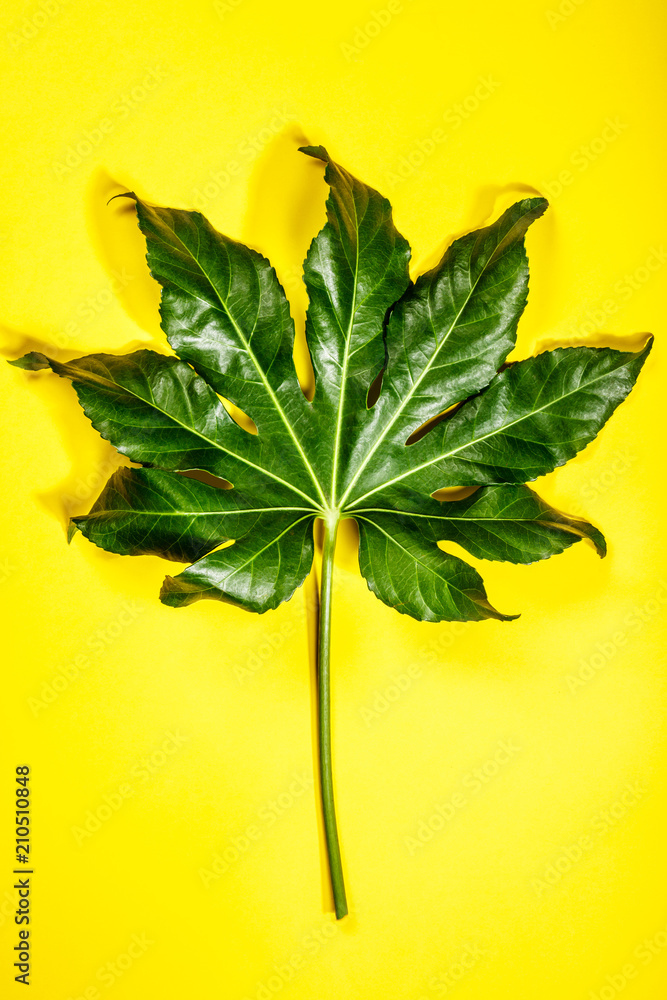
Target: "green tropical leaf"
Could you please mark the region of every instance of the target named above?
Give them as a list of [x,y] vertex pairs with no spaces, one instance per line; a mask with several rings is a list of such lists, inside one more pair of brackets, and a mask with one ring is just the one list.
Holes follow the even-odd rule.
[[300,389],[292,361],[294,326],[284,292],[270,263],[255,251],[216,232],[200,213],[148,206],[134,195],[125,195],[135,198],[139,225],[147,243],[147,260],[153,277],[162,284],[161,324],[170,344],[182,360],[189,363],[213,389],[239,407],[255,422],[263,440],[270,440],[272,449],[280,450],[281,465],[290,467],[290,481],[315,497],[316,502],[325,502],[318,480],[305,453],[300,437],[307,424],[308,404]]
[[463,500],[442,502],[411,491],[405,484],[401,483],[385,492],[388,506],[356,510],[357,520],[374,521],[392,514],[403,524],[407,525],[433,541],[448,541],[458,543],[477,558],[522,563],[529,563],[561,552],[582,538],[590,540],[600,556],[606,555],[606,542],[601,532],[583,519],[571,517],[551,507],[527,486],[485,486]]
[[[388,200],[333,161],[321,145],[301,149],[325,167],[324,178],[329,187],[326,224],[312,242],[303,267],[309,302],[305,328],[316,381],[312,402],[302,393],[293,362],[294,326],[284,293],[267,258],[215,230],[199,212],[151,206],[132,193],[152,275],[161,284],[161,325],[175,356],[143,350],[124,356],[100,354],[62,362],[34,352],[12,363],[29,371],[47,368],[70,380],[93,427],[139,467],[115,472],[89,513],[71,523],[98,546],[122,554],[149,554],[191,564],[164,581],[160,600],[174,608],[212,597],[261,614],[290,598],[310,570],[313,559],[313,522],[324,521],[319,654],[321,780],[327,842],[337,916],[347,913],[333,803],[329,723],[329,638],[335,539],[341,518],[356,518],[360,531],[360,569],[374,595],[400,612],[425,621],[512,619],[491,606],[478,571],[440,545],[455,542],[478,558],[526,563],[560,553],[583,537],[603,556],[606,544],[598,528],[555,510],[524,484],[569,461],[592,440],[632,388],[651,348],[651,340],[637,353],[590,347],[561,348],[506,365],[529,292],[525,234],[548,206],[543,198],[523,198],[492,223],[453,242],[436,267],[410,282],[408,242],[395,229]],[[478,487],[462,501],[438,501],[437,490],[458,486]],[[229,489],[202,482],[202,472],[224,480]],[[255,425],[234,420],[232,403]]]
[[256,519],[252,531],[245,534],[234,545],[208,554],[175,577],[166,577],[160,594],[161,600],[172,607],[184,606],[204,598],[221,600],[258,613],[275,608],[283,601],[289,599],[309,573],[313,556],[312,513],[295,518],[293,513],[269,511]]
[[294,483],[291,476],[285,477],[281,452],[262,436],[248,433],[232,420],[213,388],[185,362],[147,350],[141,350],[125,356],[93,355],[63,363],[33,352],[14,363],[32,371],[49,367],[59,375],[70,378],[84,411],[95,428],[121,452],[137,463],[168,470],[203,470],[234,482],[237,487],[272,496],[282,507],[286,499],[314,504],[312,498]]
[[401,450],[409,436],[424,423],[488,385],[515,344],[517,323],[527,301],[528,267],[523,238],[529,225],[546,210],[546,200],[534,197],[515,204],[492,225],[455,241],[435,268],[420,276],[396,305],[389,320],[387,334],[388,360],[380,396],[355,445],[348,468],[348,483],[343,495],[346,501],[361,479],[372,477],[372,470],[386,467]]
[[429,494],[444,487],[487,484],[519,483],[534,479],[565,463],[592,441],[616,407],[628,395],[651,348],[650,340],[641,352],[628,353],[606,348],[561,348],[515,363],[496,375],[487,388],[468,401],[414,444],[397,443],[385,448],[356,484],[360,497],[349,500],[350,508],[400,481]]
[[115,472],[88,515],[73,517],[72,521],[85,536],[101,548],[124,555],[155,555],[182,562],[193,562],[222,544],[260,531],[264,523],[280,515],[287,523],[299,521],[304,515],[313,515],[309,508],[294,504],[295,497],[286,492],[287,505],[280,507],[265,496],[258,501],[247,498],[239,489],[222,489],[205,484],[193,478],[154,469],[135,469],[121,468]]
[[360,534],[360,567],[373,593],[385,603],[400,612],[425,621],[467,621],[491,618],[507,621],[518,616],[501,615],[488,603],[480,575],[461,559],[442,551],[433,543],[437,539],[423,531],[418,519],[376,511],[371,515],[357,515]]
[[359,181],[331,160],[323,147],[309,147],[300,150],[327,163],[324,176],[331,189],[327,204],[327,223],[311,244],[304,265],[304,279],[309,297],[306,331],[316,382],[310,435],[319,473],[328,501],[335,506],[341,494],[342,473],[350,452],[367,422],[366,406],[369,390],[385,363],[384,322],[389,310],[408,286],[409,243],[394,228],[390,203],[376,191]]

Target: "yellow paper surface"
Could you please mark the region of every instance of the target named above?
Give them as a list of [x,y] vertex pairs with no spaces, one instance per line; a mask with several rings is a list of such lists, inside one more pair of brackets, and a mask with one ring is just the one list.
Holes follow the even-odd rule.
[[[452,237],[488,222],[516,198],[540,191],[552,206],[529,233],[530,291],[515,358],[564,342],[638,346],[650,329],[658,341],[632,395],[583,454],[536,485],[555,505],[593,520],[608,536],[609,556],[601,562],[586,542],[547,562],[525,567],[477,562],[493,605],[522,617],[512,623],[424,624],[400,616],[373,598],[357,570],[353,530],[348,524],[337,556],[333,635],[335,781],[350,917],[333,921],[313,779],[312,580],[286,605],[261,617],[209,601],[175,612],[156,598],[168,563],[106,554],[79,536],[66,547],[66,516],[87,510],[120,458],[91,428],[66,381],[0,366],[3,400],[3,538],[0,553],[4,645],[0,889],[0,978],[3,996],[44,1000],[294,999],[557,998],[659,1000],[667,987],[663,625],[667,582],[661,527],[664,511],[665,161],[665,12],[661,3],[590,0],[460,4],[399,0],[329,5],[261,0],[173,3],[31,1],[5,5],[2,31],[3,203],[0,320],[6,358],[49,345],[66,356],[163,344],[157,316],[158,288],[148,275],[133,214],[106,199],[129,187],[154,203],[203,210],[217,228],[260,249],[276,265],[301,332],[306,301],[299,266],[324,217],[325,184],[296,146],[322,142],[345,167],[392,199],[397,225],[412,243],[415,274],[434,262]],[[15,767],[31,767],[30,993],[16,980]]]

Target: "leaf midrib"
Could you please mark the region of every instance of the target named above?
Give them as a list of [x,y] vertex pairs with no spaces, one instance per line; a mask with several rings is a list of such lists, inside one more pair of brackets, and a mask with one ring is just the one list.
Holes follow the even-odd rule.
[[407,517],[421,518],[435,520],[476,522],[489,521],[494,523],[515,522],[535,523],[557,527],[569,527],[568,522],[544,520],[544,518],[524,517],[463,517],[454,515],[430,514],[417,513],[393,508],[365,508],[354,512],[354,517],[358,513],[372,513],[394,515],[403,515]]
[[[585,383],[580,383],[576,388],[513,420],[477,438],[468,441],[453,450],[441,454],[430,460],[408,470],[400,475],[377,486],[362,496],[353,501],[352,504],[360,503],[368,497],[393,484],[434,464],[439,461],[450,458],[469,447],[473,446],[498,434],[502,434],[509,428],[526,420],[571,396],[606,378],[611,374],[628,365],[629,360]],[[351,509],[352,505],[348,505],[347,509]]]
[[75,521],[79,520],[88,521],[93,518],[100,518],[106,515],[132,515],[136,517],[148,517],[152,518],[165,517],[205,517],[218,516],[225,517],[246,514],[252,514],[267,513],[275,511],[285,512],[290,511],[300,511],[318,513],[311,508],[297,507],[266,507],[262,508],[232,510],[190,511],[175,510],[171,512],[160,512],[140,510],[133,508],[123,508],[119,509],[109,508],[72,518]]
[[[224,579],[226,581],[242,570],[249,564],[253,562],[265,551],[273,545],[277,544],[285,534],[307,519],[311,515],[307,515],[288,525],[279,535],[273,538],[262,548],[251,554],[246,561],[233,569]],[[202,557],[202,561],[215,554],[215,551]],[[225,547],[224,551],[228,551],[234,547],[234,545]],[[198,567],[195,561],[190,568],[195,569]],[[218,590],[221,588],[215,587],[209,587],[205,589]],[[236,540],[233,544],[240,544]]]
[[[399,542],[395,536],[388,533],[373,521],[367,518],[360,518],[379,531],[391,542],[411,559],[430,573],[431,575],[444,582],[448,589],[453,590],[460,594],[467,600],[474,604],[477,603],[464,591],[455,585],[448,579],[440,574],[432,567],[425,563],[417,556]],[[453,559],[458,558],[448,553],[442,553],[441,549],[436,550],[445,556],[449,555]]]
[[[243,462],[249,466],[281,483],[300,495],[317,509],[317,503],[297,487],[261,466],[228,448],[222,446],[196,429],[187,425],[172,414],[158,406],[154,399],[149,400],[128,388],[112,380],[96,374],[96,378],[110,387],[125,392],[161,413],[184,429],[198,437],[222,453],[227,454]],[[81,378],[75,375],[73,381],[82,382]],[[122,447],[118,447],[119,451],[123,452]]]
[[[512,232],[525,216],[522,216],[497,243],[492,253],[471,288],[463,304],[454,318],[442,339],[420,375],[399,405],[392,418],[376,440],[357,470],[341,500],[342,506],[370,460],[420,386],[439,356],[442,349],[448,341],[462,314],[467,307],[478,284],[492,263],[499,247],[507,240]],[[431,307],[431,294],[433,286],[431,283],[428,290],[427,301],[428,312],[431,330],[437,336],[433,319]]]
[[[295,445],[300,456],[313,482],[323,504],[326,505],[326,499],[318,479],[295,432],[266,377],[250,345],[231,312],[225,299],[199,259],[181,239],[173,228],[169,226],[169,230],[191,258],[195,262],[215,293],[225,313],[232,324],[250,359],[257,371],[264,387]],[[190,291],[180,288],[187,295],[193,295]],[[258,286],[261,303],[261,281]],[[199,231],[197,227],[197,234],[199,242]]]
[[341,390],[340,390],[332,467],[332,477],[331,494],[332,502],[335,506],[339,456],[345,393],[347,382],[347,369],[349,361],[352,334],[356,312],[357,286],[358,281],[360,246],[359,248],[360,229],[356,201],[352,192],[351,199],[354,210],[356,238],[355,249],[354,287],[350,315],[345,343],[343,363],[341,374]]

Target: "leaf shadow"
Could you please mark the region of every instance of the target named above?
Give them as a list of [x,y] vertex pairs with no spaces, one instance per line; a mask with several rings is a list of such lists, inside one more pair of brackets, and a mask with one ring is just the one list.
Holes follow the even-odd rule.
[[299,380],[308,398],[312,399],[314,388],[314,375],[305,335],[305,318],[308,301],[303,276],[303,262],[311,242],[326,221],[325,206],[327,187],[324,181],[324,164],[298,152],[298,147],[310,143],[299,123],[291,123],[283,128],[265,148],[257,160],[248,184],[248,205],[242,229],[242,241],[269,258],[286,293],[295,325],[294,361]]
[[[109,204],[114,195],[131,189],[144,196],[137,183],[116,181],[102,166],[92,172],[86,191],[86,222],[92,248],[108,277],[111,290],[130,318],[150,336],[111,347],[98,344],[75,347],[77,335],[64,332],[39,335],[0,323],[0,352],[10,360],[34,350],[63,362],[90,353],[121,355],[147,348],[166,355],[173,353],[160,327],[159,309],[160,287],[150,274],[146,260],[145,240],[138,227],[132,200],[118,199]],[[87,513],[116,468],[135,466],[92,427],[79,405],[71,384],[51,373],[23,371],[18,375],[49,410],[51,422],[58,430],[70,463],[70,471],[53,489],[33,494],[39,506],[60,523],[66,537],[70,517]],[[123,558],[84,542],[85,557],[101,566],[106,576],[111,575],[114,587],[123,588]],[[139,567],[148,571],[145,581],[154,584],[156,563],[163,563],[154,557],[135,557],[133,580],[145,578]],[[204,482],[224,488],[231,484],[196,470],[190,474]],[[235,419],[242,423],[243,413],[223,400]]]
[[[0,323],[1,352],[9,360],[31,351],[40,352],[62,362],[94,352],[121,355],[148,348],[164,354],[172,353],[159,327],[159,288],[149,273],[145,258],[145,245],[136,223],[136,216],[131,202],[119,199],[108,205],[109,198],[136,185],[116,181],[101,167],[91,174],[86,191],[86,224],[93,251],[107,275],[110,289],[132,320],[148,334],[120,345],[81,345],[80,330],[36,333]],[[50,422],[60,435],[70,466],[67,475],[50,490],[32,493],[38,506],[59,522],[66,538],[69,518],[87,512],[116,468],[133,465],[96,431],[85,416],[68,381],[50,373],[21,371],[16,373],[49,412]],[[128,585],[136,593],[154,585],[155,575],[154,559],[137,557],[130,575],[121,557],[84,542],[85,559],[94,562],[114,589],[127,592]]]
[[[413,279],[436,265],[452,242],[471,232],[489,225],[514,203],[528,197],[542,196],[541,192],[533,186],[517,181],[512,181],[502,185],[483,185],[470,191],[463,213],[464,223],[458,230],[451,231],[430,251],[418,260],[414,260],[411,269]],[[528,313],[519,325],[517,333],[517,356],[523,356],[533,343],[527,329],[544,329],[550,321],[548,303],[554,300],[557,293],[556,285],[558,269],[550,265],[557,257],[559,233],[557,215],[548,209],[537,227],[530,229],[526,238],[529,247],[538,247],[542,263],[539,273],[540,296],[532,296],[529,288]]]
[[137,183],[116,180],[101,166],[92,172],[86,192],[86,222],[91,244],[100,263],[107,273],[117,298],[127,314],[152,339],[151,343],[144,342],[143,346],[164,353],[170,350],[159,324],[160,286],[151,276],[147,265],[145,240],[138,227],[134,203],[131,199],[117,198],[109,203],[114,196],[132,190],[143,198],[145,193]]
[[612,349],[625,352],[638,352],[645,346],[650,334],[646,332],[639,332],[627,335],[621,335],[610,333],[601,330],[597,330],[583,336],[576,333],[555,338],[547,336],[539,339],[535,344],[534,355],[559,348],[565,348],[581,346]]
[[[59,521],[65,535],[70,516],[86,513],[109,477],[117,468],[133,464],[94,430],[80,407],[68,381],[46,372],[17,371],[17,375],[50,414],[50,423],[59,433],[70,464],[69,473],[52,489],[32,494],[40,507]],[[31,351],[39,351],[64,362],[82,355],[81,350],[64,350],[57,344],[0,323],[1,352],[9,360]],[[141,342],[132,342],[121,349],[106,353],[123,354],[146,346]]]
[[529,197],[538,197],[542,194],[532,186],[518,182],[511,182],[504,185],[491,185],[481,186],[472,193],[463,215],[467,222],[457,230],[449,231],[435,247],[417,260],[413,260],[411,268],[415,275],[423,273],[436,266],[451,243],[469,233],[484,227],[492,222],[516,201]]
[[[86,191],[86,225],[92,248],[108,278],[111,291],[130,318],[151,337],[138,338],[119,346],[107,347],[95,344],[92,351],[120,355],[147,348],[164,354],[171,353],[159,325],[159,287],[149,273],[145,258],[145,243],[136,223],[136,215],[132,202],[120,198],[108,205],[110,197],[137,185],[115,180],[104,168],[98,167],[91,174]],[[61,522],[65,534],[70,516],[86,513],[115,468],[132,464],[93,429],[80,408],[73,390],[67,381],[46,373],[21,372],[21,377],[50,412],[54,426],[58,428],[71,465],[68,475],[51,490],[34,494],[39,506]],[[1,351],[8,358],[14,358],[31,351],[44,353],[60,361],[67,361],[89,353],[91,348],[76,345],[78,331],[72,334],[65,331],[40,335],[0,323]],[[94,549],[96,558],[106,561],[113,560],[113,554]]]

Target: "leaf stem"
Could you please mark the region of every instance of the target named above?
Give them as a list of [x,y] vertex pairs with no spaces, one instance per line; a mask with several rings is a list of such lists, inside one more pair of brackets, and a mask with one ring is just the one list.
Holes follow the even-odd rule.
[[336,918],[340,919],[348,913],[336,821],[333,787],[331,744],[330,700],[330,644],[332,591],[335,545],[339,519],[339,511],[330,511],[325,523],[321,577],[319,620],[318,677],[319,741],[320,776],[323,816],[331,881]]

